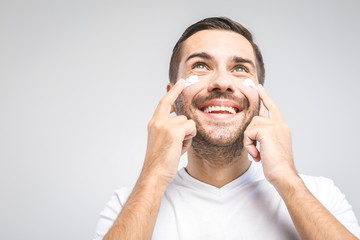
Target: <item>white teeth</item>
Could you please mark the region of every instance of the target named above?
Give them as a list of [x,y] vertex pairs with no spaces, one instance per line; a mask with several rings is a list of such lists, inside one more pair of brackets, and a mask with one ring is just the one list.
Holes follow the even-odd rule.
[[204,109],[205,114],[206,113],[210,113],[214,111],[226,111],[232,114],[236,114],[236,110],[232,107],[224,106],[210,106]]

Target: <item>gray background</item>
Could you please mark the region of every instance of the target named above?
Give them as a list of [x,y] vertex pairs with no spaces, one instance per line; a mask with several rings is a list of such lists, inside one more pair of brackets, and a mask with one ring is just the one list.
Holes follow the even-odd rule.
[[146,126],[159,100],[165,93],[169,58],[173,46],[185,28],[194,22],[209,16],[227,16],[242,23],[252,31],[263,53],[267,71],[265,88],[280,107],[293,133],[294,152],[297,168],[301,173],[332,178],[345,194],[355,210],[356,216],[360,217],[359,168],[360,121],[359,104],[360,2],[355,0],[329,1],[162,1],[42,1],[0,1],[0,239],[91,239],[99,214],[115,189],[134,184],[141,168],[146,146]]

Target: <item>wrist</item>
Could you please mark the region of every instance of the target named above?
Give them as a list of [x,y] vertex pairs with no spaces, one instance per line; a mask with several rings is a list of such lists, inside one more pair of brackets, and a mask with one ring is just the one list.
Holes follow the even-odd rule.
[[272,182],[272,184],[283,199],[287,196],[290,196],[294,194],[300,190],[305,189],[306,189],[306,187],[303,181],[299,175],[298,174],[294,174],[290,176],[285,176],[282,178],[276,181]]
[[137,182],[137,185],[144,187],[151,188],[157,191],[161,191],[164,192],[168,184],[170,183],[163,174],[159,173],[156,171],[152,171],[144,169],[142,170]]

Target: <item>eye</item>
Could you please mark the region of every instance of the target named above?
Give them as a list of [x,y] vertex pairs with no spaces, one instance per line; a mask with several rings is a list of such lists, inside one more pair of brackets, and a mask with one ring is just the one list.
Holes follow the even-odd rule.
[[199,63],[195,63],[192,67],[192,69],[197,69],[195,68],[200,69],[207,70],[208,68],[206,64],[202,62],[197,62]]
[[248,70],[245,66],[241,65],[238,65],[234,67],[234,72],[248,72]]

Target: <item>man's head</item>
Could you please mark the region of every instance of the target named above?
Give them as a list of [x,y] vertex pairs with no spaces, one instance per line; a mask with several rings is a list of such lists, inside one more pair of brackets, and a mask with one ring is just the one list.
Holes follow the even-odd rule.
[[234,32],[239,34],[249,41],[252,46],[256,59],[256,65],[258,80],[260,84],[264,85],[265,75],[265,70],[262,55],[257,45],[254,43],[252,35],[245,27],[238,23],[230,19],[223,17],[213,17],[211,18],[207,18],[196,23],[188,27],[184,32],[174,47],[170,62],[169,73],[169,78],[170,82],[174,84],[179,78],[179,65],[182,54],[183,44],[186,40],[194,34],[200,31],[205,30],[221,30]]
[[197,135],[193,138],[192,147],[198,155],[216,164],[224,164],[241,155],[243,148],[243,135],[246,128],[252,119],[259,111],[259,98],[256,90],[241,84],[247,78],[252,79],[256,84],[264,82],[264,68],[261,55],[257,47],[252,41],[251,34],[239,24],[225,18],[211,18],[198,22],[187,29],[175,47],[170,66],[170,81],[169,88],[180,78],[186,78],[192,75],[197,75],[201,81],[184,90],[175,103],[176,114],[182,114],[195,121],[197,129]]

